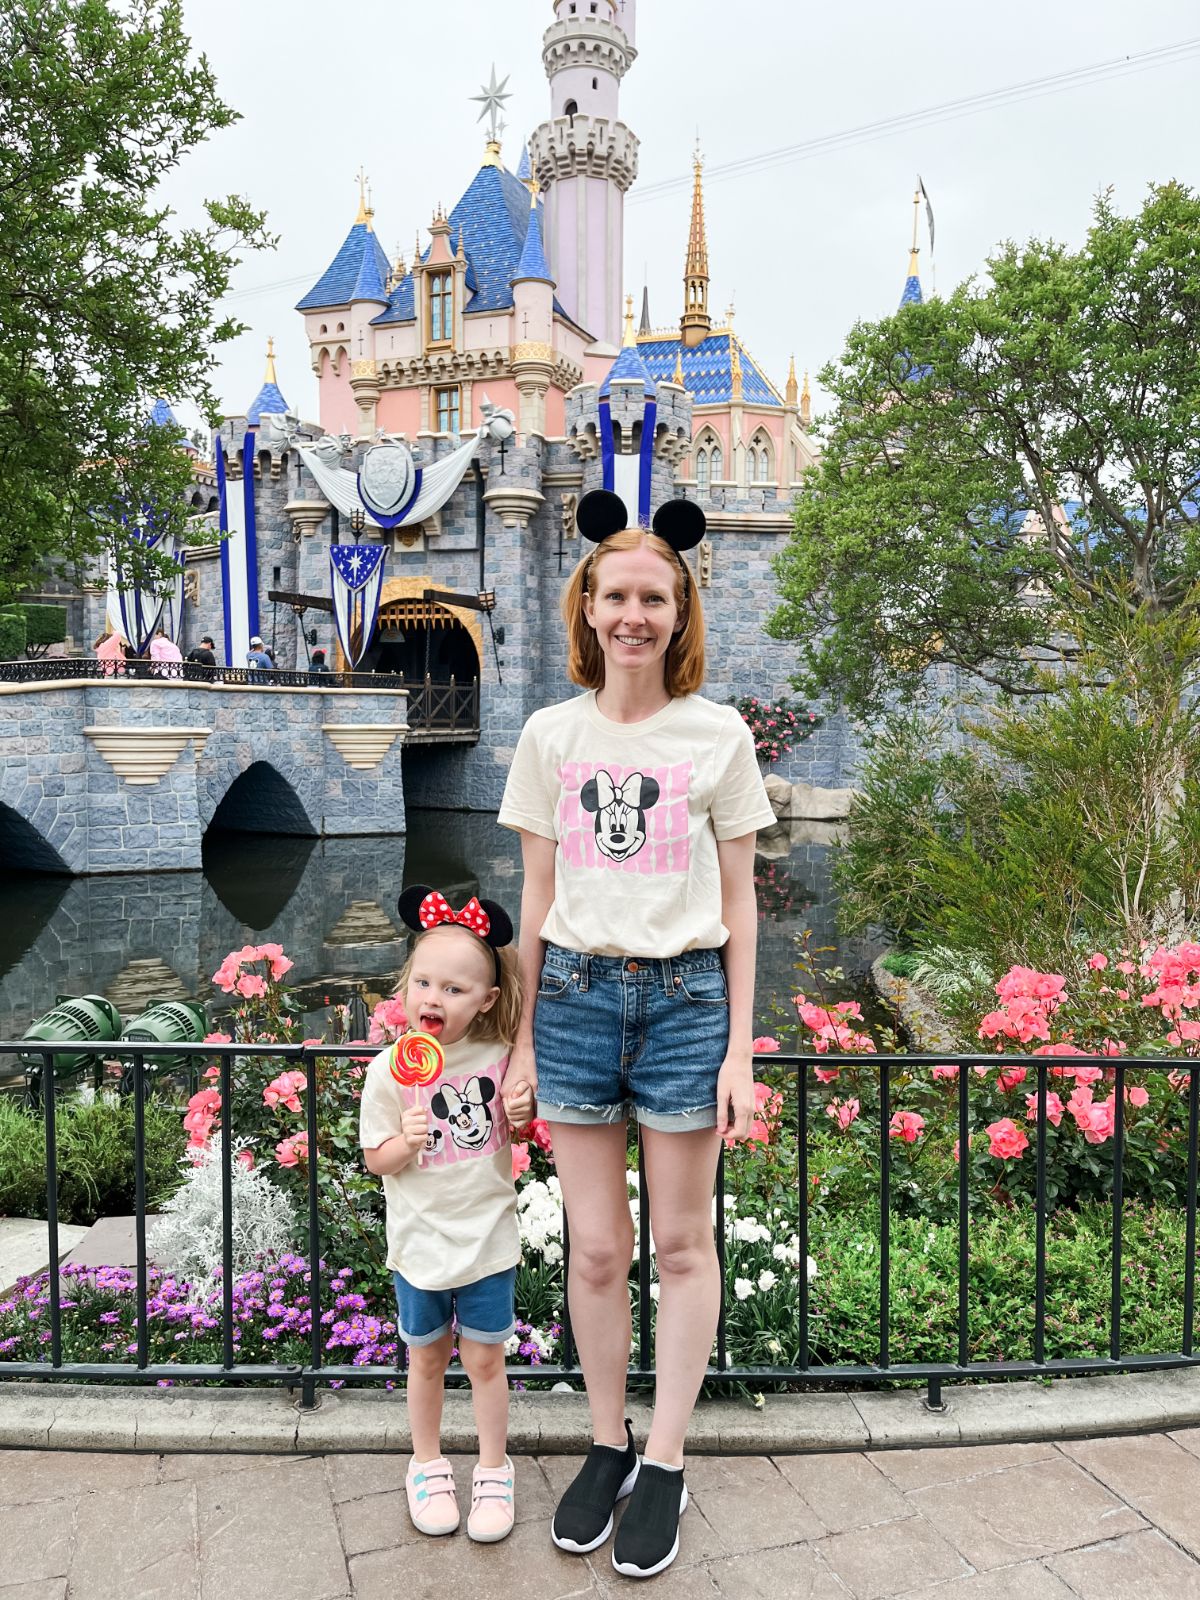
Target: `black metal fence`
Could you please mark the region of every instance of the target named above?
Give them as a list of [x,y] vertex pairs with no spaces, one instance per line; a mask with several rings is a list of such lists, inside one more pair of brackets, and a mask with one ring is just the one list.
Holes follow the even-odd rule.
[[[897,1072],[940,1064],[957,1066],[958,1148],[967,1152],[971,1140],[971,1067],[997,1067],[997,1055],[859,1056],[778,1054],[756,1058],[756,1065],[796,1073],[799,1258],[796,1308],[799,1358],[795,1365],[749,1366],[729,1361],[723,1305],[717,1333],[717,1355],[707,1379],[718,1384],[869,1385],[906,1380],[927,1385],[927,1405],[939,1409],[943,1381],[1090,1374],[1200,1365],[1194,1346],[1198,1137],[1200,1133],[1200,1061],[1140,1057],[1072,1056],[1070,1066],[1101,1066],[1114,1076],[1114,1101],[1109,1350],[1108,1356],[1046,1359],[1047,1241],[1047,1092],[1053,1058],[1005,1054],[1004,1067],[1025,1067],[1037,1080],[1034,1323],[1030,1358],[1010,1361],[971,1360],[968,1331],[970,1296],[970,1174],[967,1160],[959,1160],[958,1184],[957,1340],[941,1362],[899,1363],[891,1361],[890,1222],[893,1209],[890,1133],[892,1080]],[[279,1383],[301,1389],[301,1404],[314,1405],[318,1384],[392,1382],[403,1369],[403,1349],[394,1367],[328,1364],[322,1349],[322,1241],[318,1202],[319,1139],[316,1058],[362,1058],[363,1046],[155,1045],[138,1041],[101,1046],[104,1056],[123,1058],[134,1108],[137,1352],[132,1362],[94,1363],[63,1362],[60,1277],[51,1271],[49,1362],[0,1360],[0,1379],[122,1380],[147,1383],[194,1380],[231,1384]],[[310,1338],[307,1363],[239,1363],[234,1339],[233,1144],[230,1115],[222,1117],[219,1138],[222,1173],[222,1360],[211,1364],[153,1363],[149,1360],[147,1305],[148,1279],[144,1104],[156,1057],[185,1055],[196,1067],[216,1059],[222,1106],[231,1106],[233,1060],[251,1054],[306,1073],[306,1114]],[[808,1178],[810,1104],[820,1103],[824,1091],[811,1074],[816,1066],[879,1072],[879,1300],[876,1360],[854,1365],[813,1362],[810,1341]],[[1122,1352],[1122,1242],[1125,1079],[1128,1072],[1178,1072],[1188,1076],[1186,1189],[1180,1201],[1186,1219],[1183,1300],[1177,1329],[1164,1329],[1164,1349],[1153,1353]],[[48,1260],[60,1259],[54,1050],[79,1050],[78,1043],[38,1042],[45,1123]],[[639,1181],[638,1313],[631,1383],[652,1382],[650,1199],[644,1181]],[[579,1379],[567,1303],[559,1362],[508,1368],[510,1378]],[[716,1241],[724,1286],[725,1176],[723,1150],[716,1181]],[[0,1043],[0,1054],[31,1053],[29,1044]],[[569,1234],[563,1217],[564,1277],[569,1263]],[[645,1180],[639,1145],[639,1179]]]

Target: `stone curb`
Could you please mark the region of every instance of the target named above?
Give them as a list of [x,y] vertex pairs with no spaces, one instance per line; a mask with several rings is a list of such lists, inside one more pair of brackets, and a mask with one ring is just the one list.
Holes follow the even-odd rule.
[[[703,1401],[697,1408],[688,1440],[694,1454],[753,1455],[915,1448],[1082,1438],[1200,1426],[1200,1368],[1119,1375],[946,1387],[945,1412],[927,1412],[920,1390],[766,1396],[761,1406],[738,1400]],[[298,1453],[408,1451],[407,1407],[402,1392],[324,1392],[315,1411],[299,1412],[294,1392],[274,1389],[144,1390],[47,1383],[0,1384],[0,1448],[162,1452]],[[583,1394],[522,1393],[512,1396],[510,1450],[522,1454],[581,1454],[591,1441],[588,1414]],[[453,1390],[446,1397],[442,1447],[452,1452],[473,1450],[475,1436],[469,1394]],[[627,1407],[637,1436],[646,1437],[651,1408],[632,1396]]]

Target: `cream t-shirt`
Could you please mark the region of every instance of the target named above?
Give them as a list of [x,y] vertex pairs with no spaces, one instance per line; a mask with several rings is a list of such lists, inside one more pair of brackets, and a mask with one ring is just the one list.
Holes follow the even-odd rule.
[[374,1058],[366,1070],[360,1106],[360,1145],[373,1150],[402,1132],[401,1113],[419,1097],[429,1117],[429,1137],[420,1167],[415,1160],[398,1173],[382,1176],[386,1204],[387,1266],[421,1290],[455,1289],[519,1264],[521,1254],[508,1127],[499,1094],[509,1057],[505,1045],[464,1040],[446,1047],[444,1072],[434,1084],[419,1090],[398,1085],[390,1073],[391,1045]]
[[540,937],[566,948],[595,954],[666,958],[687,950],[721,947],[729,936],[721,920],[721,891],[717,844],[775,823],[756,760],[751,733],[737,711],[694,695],[676,698],[654,716],[633,724],[613,723],[598,710],[594,690],[533,714],[525,725],[511,766],[499,815],[500,824],[556,840],[555,896]]

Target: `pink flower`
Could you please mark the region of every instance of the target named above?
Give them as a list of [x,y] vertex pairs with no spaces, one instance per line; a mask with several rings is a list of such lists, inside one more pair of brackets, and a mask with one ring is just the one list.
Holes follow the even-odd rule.
[[[1055,1127],[1060,1125],[1064,1112],[1064,1105],[1059,1095],[1052,1091],[1048,1091],[1046,1097],[1046,1110],[1047,1120]],[[1037,1102],[1038,1098],[1036,1093],[1030,1093],[1025,1096],[1027,1108],[1027,1116],[1031,1121],[1037,1118]]]
[[957,1080],[960,1068],[956,1065],[937,1065],[932,1068],[932,1075],[934,1079]]
[[1137,1108],[1143,1108],[1149,1103],[1149,1097],[1147,1089],[1140,1085],[1130,1086],[1126,1091],[1126,1100],[1133,1106]]
[[1104,954],[1100,952],[1095,952],[1088,959],[1088,967],[1094,970],[1105,970],[1109,964],[1108,957]]
[[308,1153],[307,1133],[298,1133],[279,1142],[275,1147],[275,1151],[278,1164],[284,1167],[295,1167],[301,1159],[307,1159]]
[[826,1115],[837,1121],[839,1127],[843,1132],[856,1120],[860,1111],[860,1101],[856,1098],[850,1098],[844,1102],[837,1098],[833,1098],[826,1107]]
[[1123,961],[1116,963],[1116,970],[1125,975],[1132,975],[1135,970],[1135,966],[1133,962],[1124,959]]
[[840,1069],[833,1068],[829,1069],[814,1068],[814,1075],[819,1083],[825,1084],[838,1079],[840,1076]]
[[907,1111],[899,1111],[892,1116],[889,1126],[889,1137],[899,1138],[908,1143],[914,1143],[923,1131],[925,1126],[925,1119],[918,1113]]
[[252,1170],[255,1165],[255,1157],[253,1152],[250,1148],[246,1148],[239,1151],[237,1159],[239,1164],[247,1170]]
[[217,1031],[204,1035],[203,1043],[226,1044],[232,1042],[231,1035]]
[[1029,1142],[1023,1131],[1017,1127],[1011,1118],[1003,1118],[989,1125],[985,1130],[989,1138],[989,1154],[999,1159],[1008,1159],[1019,1157],[1028,1147]]
[[235,985],[237,993],[245,998],[261,998],[267,994],[267,984],[263,977],[251,974],[239,976]]
[[1002,1068],[998,1074],[998,1086],[1002,1092],[1008,1092],[1020,1085],[1027,1078],[1027,1069],[1021,1066]]
[[537,1146],[544,1154],[552,1154],[552,1138],[548,1123],[542,1119],[534,1119],[529,1123],[528,1134],[529,1140]]
[[378,1002],[372,1013],[368,1038],[369,1042],[375,1044],[387,1042],[401,1034],[408,1027],[408,1020],[402,999],[397,996]]
[[770,1036],[763,1036],[752,1040],[752,1051],[756,1054],[762,1054],[778,1052],[781,1048],[778,1040]]
[[511,1145],[512,1168],[512,1177],[514,1182],[523,1173],[529,1169],[531,1160],[528,1149],[528,1145],[524,1143],[515,1143]]
[[190,1097],[188,1104],[189,1112],[200,1112],[206,1115],[213,1115],[221,1109],[221,1097],[219,1091],[212,1089],[204,1089],[198,1091]]

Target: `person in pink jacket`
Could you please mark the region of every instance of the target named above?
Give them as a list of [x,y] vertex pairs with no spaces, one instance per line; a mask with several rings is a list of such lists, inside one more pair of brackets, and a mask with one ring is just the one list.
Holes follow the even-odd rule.
[[178,647],[166,634],[165,630],[160,627],[150,641],[149,654],[153,661],[161,664],[157,670],[160,676],[175,677],[181,675],[182,654]]
[[98,660],[104,663],[103,669],[105,676],[112,676],[120,673],[124,675],[126,642],[122,635],[113,631],[106,630],[98,637],[93,646]]

